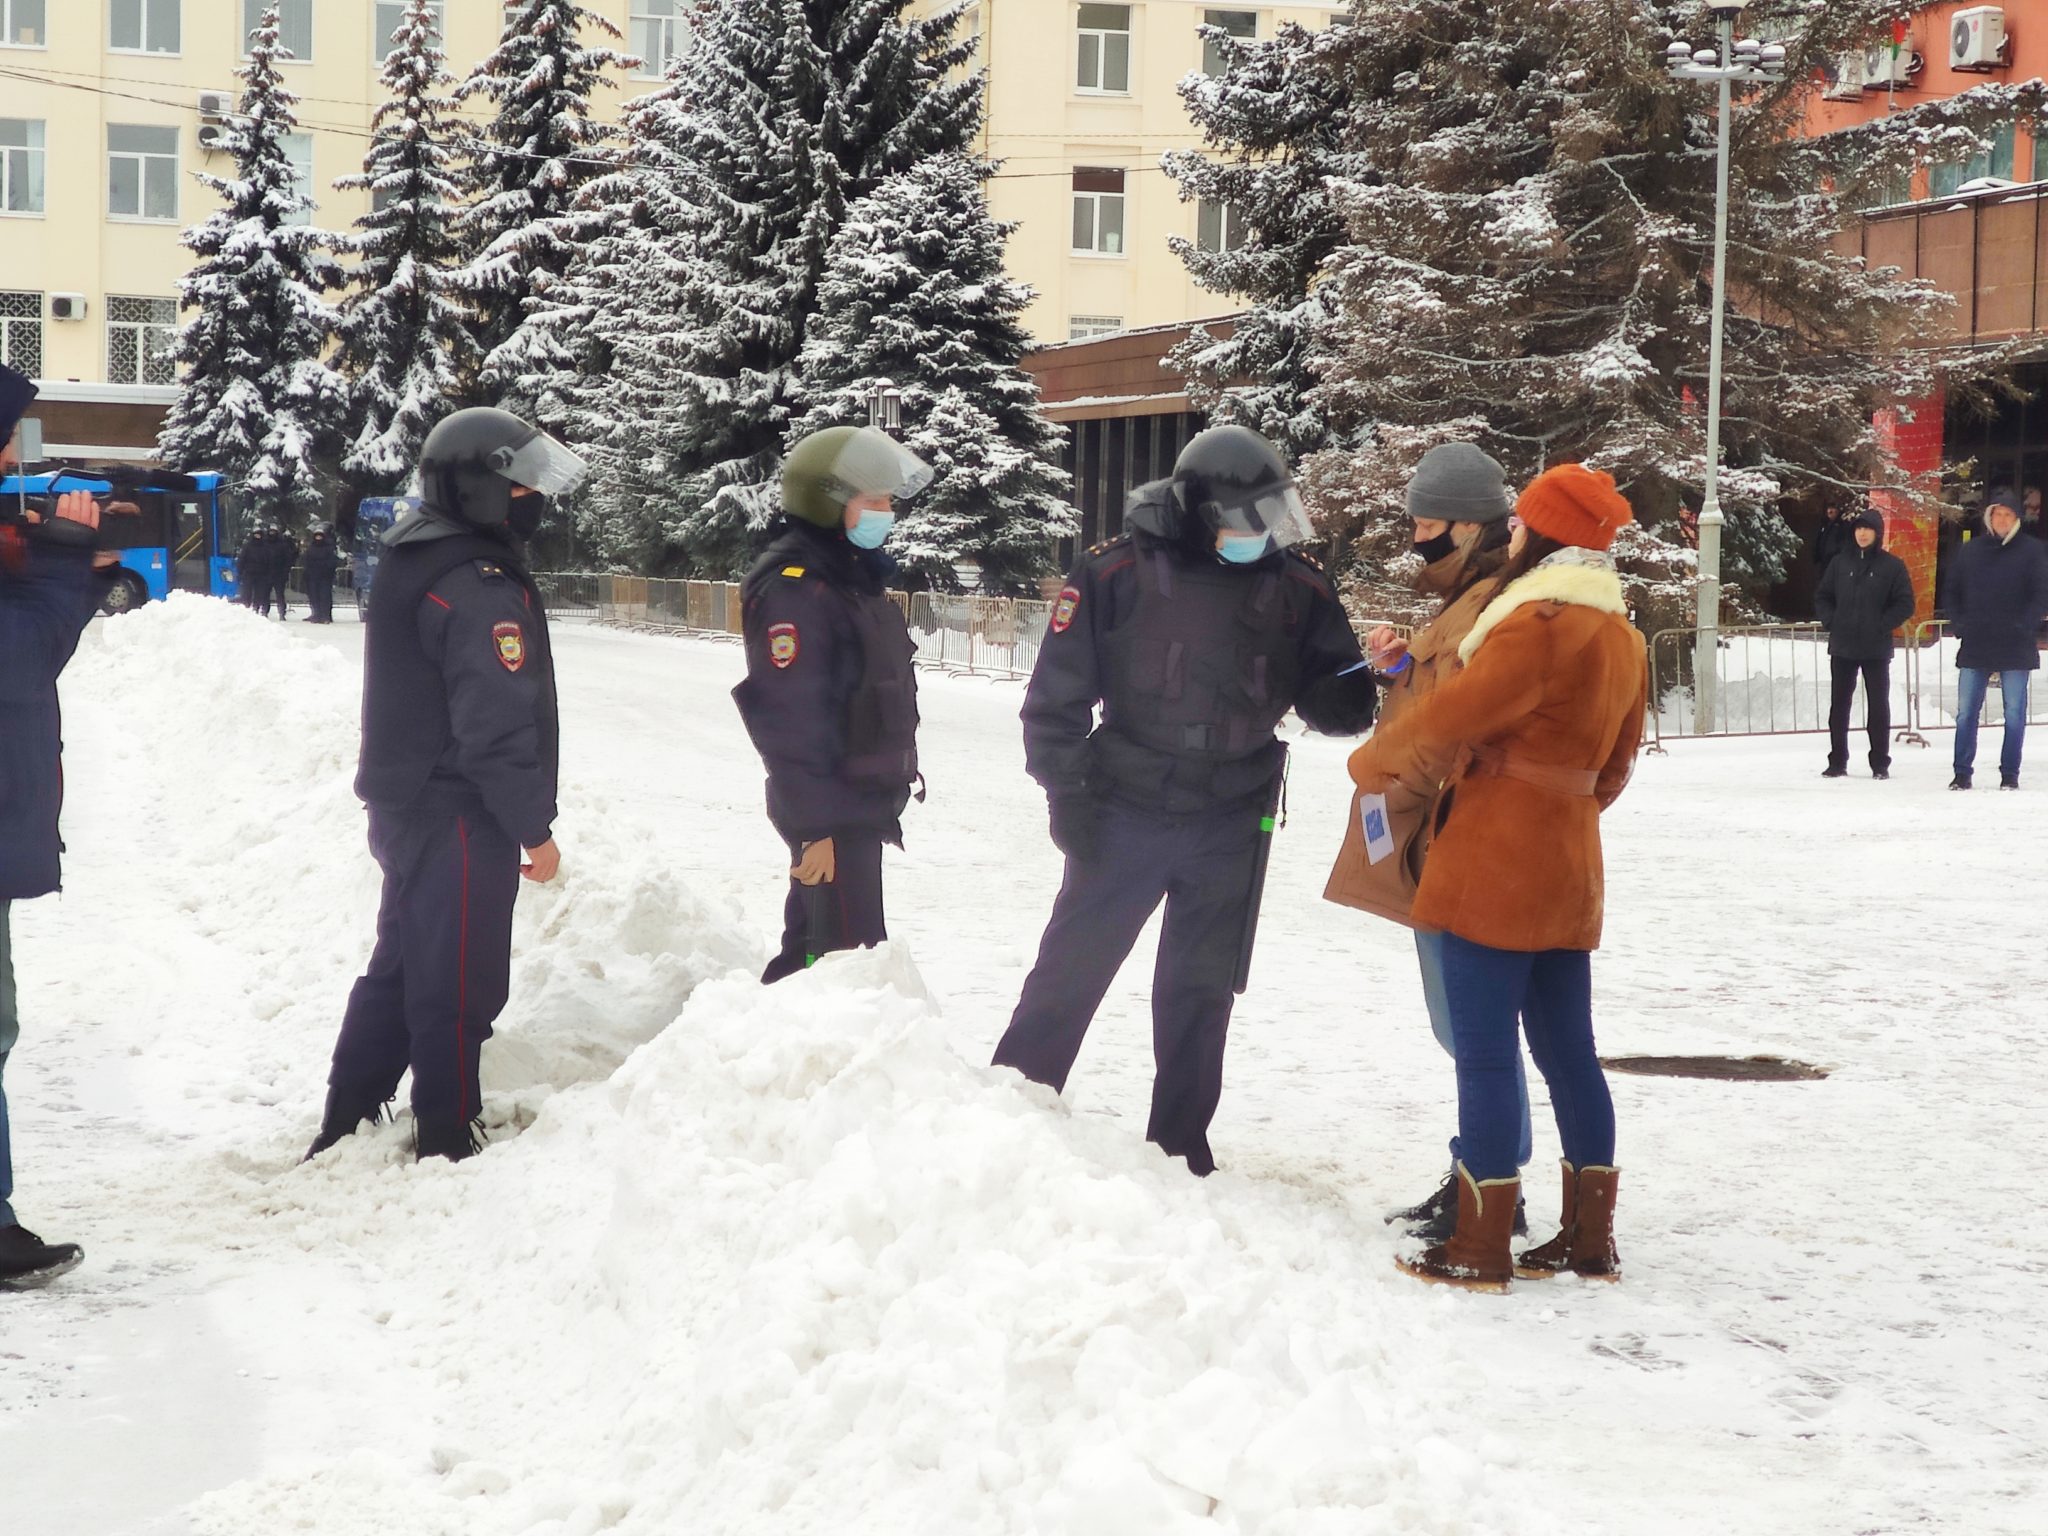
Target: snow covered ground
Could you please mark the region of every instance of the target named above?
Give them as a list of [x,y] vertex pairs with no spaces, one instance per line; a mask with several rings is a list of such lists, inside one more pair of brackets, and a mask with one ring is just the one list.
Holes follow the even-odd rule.
[[[1946,743],[1902,750],[1892,783],[1822,782],[1815,739],[1686,744],[1647,760],[1609,821],[1609,944],[1595,963],[1602,1045],[1610,1053],[1782,1052],[1832,1068],[1822,1083],[1734,1084],[1618,1076],[1624,1285],[1524,1284],[1506,1299],[1435,1290],[1396,1273],[1382,1211],[1423,1194],[1441,1170],[1454,1086],[1425,1023],[1406,933],[1318,900],[1347,800],[1341,743],[1304,739],[1214,1143],[1225,1171],[1199,1182],[1146,1147],[1148,938],[1102,1013],[1064,1105],[987,1068],[1059,877],[1017,741],[1018,684],[930,677],[925,691],[930,798],[889,870],[893,947],[758,989],[779,911],[781,848],[761,819],[759,772],[725,695],[741,669],[734,646],[571,627],[558,640],[565,719],[564,879],[522,895],[513,1003],[485,1060],[495,1142],[467,1165],[412,1165],[403,1123],[302,1168],[339,1007],[365,952],[377,888],[351,794],[360,631],[272,625],[225,605],[184,599],[93,628],[67,677],[68,892],[14,912],[26,1034],[8,1070],[24,1219],[87,1247],[88,1265],[47,1292],[0,1298],[0,1530],[25,1536],[701,1533],[1068,1533],[1072,1536],[1517,1532],[2040,1533],[2048,1524],[2048,1219],[2038,1180],[2048,954],[2038,944],[2048,825],[2036,794],[1946,794]],[[1541,1122],[1529,1204],[1540,1235],[1555,1217],[1554,1131]]]

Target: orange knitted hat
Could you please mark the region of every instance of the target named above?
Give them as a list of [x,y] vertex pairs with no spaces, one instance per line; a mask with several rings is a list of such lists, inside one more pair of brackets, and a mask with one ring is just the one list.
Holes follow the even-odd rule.
[[1611,474],[1589,470],[1579,463],[1556,464],[1535,478],[1520,495],[1515,513],[1530,529],[1567,545],[1599,550],[1608,550],[1618,530],[1634,521],[1631,510]]

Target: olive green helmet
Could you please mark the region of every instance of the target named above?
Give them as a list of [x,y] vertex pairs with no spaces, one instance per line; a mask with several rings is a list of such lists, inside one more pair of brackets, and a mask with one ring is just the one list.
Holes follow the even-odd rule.
[[812,433],[793,446],[784,461],[781,476],[782,505],[787,515],[827,529],[841,524],[846,504],[858,496],[882,494],[905,498],[924,488],[933,478],[933,469],[875,427],[839,426]]

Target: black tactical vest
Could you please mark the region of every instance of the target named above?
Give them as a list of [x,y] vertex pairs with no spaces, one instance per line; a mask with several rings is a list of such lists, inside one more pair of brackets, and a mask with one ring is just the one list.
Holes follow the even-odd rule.
[[1103,638],[1104,730],[1178,759],[1225,763],[1259,754],[1273,744],[1275,730],[1295,699],[1299,685],[1301,632],[1308,613],[1309,590],[1272,568],[1247,572],[1204,563],[1177,562],[1166,548],[1140,548],[1135,571],[1138,589],[1137,607]]
[[913,660],[916,650],[900,607],[886,594],[857,593],[841,588],[837,592],[846,602],[861,653],[862,671],[848,704],[845,776],[853,782],[891,789],[904,789],[918,779],[916,733],[919,721]]

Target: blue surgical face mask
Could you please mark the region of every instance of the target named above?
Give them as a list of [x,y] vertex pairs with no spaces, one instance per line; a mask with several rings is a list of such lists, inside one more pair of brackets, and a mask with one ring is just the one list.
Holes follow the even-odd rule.
[[895,513],[865,509],[859,515],[854,525],[846,531],[848,540],[857,547],[864,549],[878,549],[888,538],[895,522]]
[[1269,552],[1271,545],[1271,534],[1262,534],[1255,537],[1224,537],[1219,540],[1217,552],[1220,558],[1228,563],[1247,564],[1253,563],[1262,558]]

